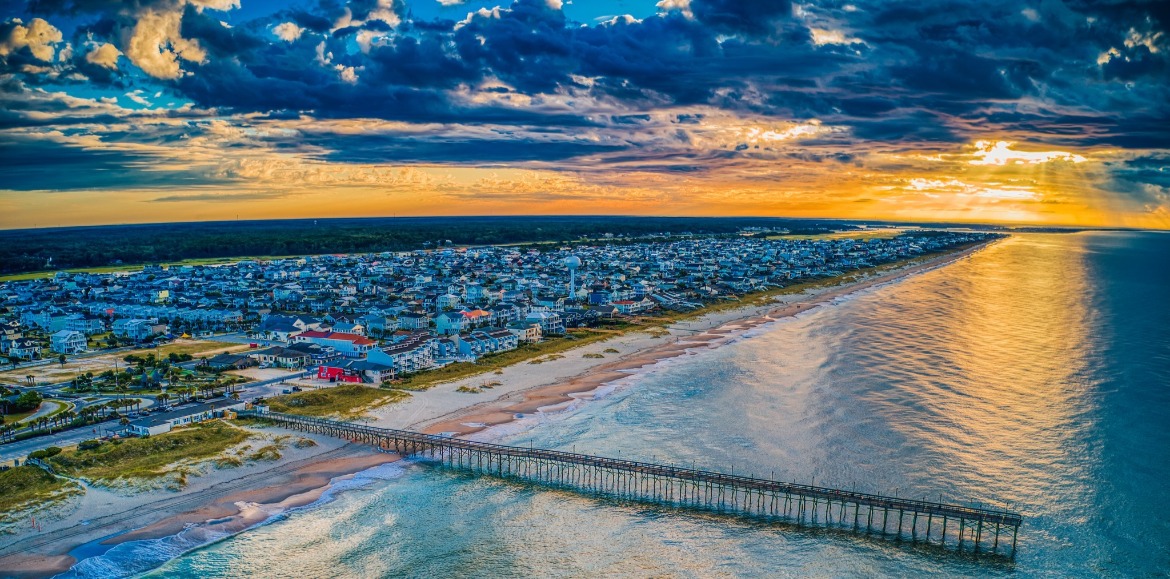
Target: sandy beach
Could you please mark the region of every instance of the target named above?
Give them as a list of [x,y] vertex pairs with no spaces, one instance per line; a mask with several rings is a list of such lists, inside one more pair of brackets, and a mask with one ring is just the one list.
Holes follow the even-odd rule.
[[[171,536],[195,524],[223,534],[237,533],[281,512],[317,501],[332,482],[399,458],[373,449],[323,436],[307,435],[319,444],[307,449],[289,449],[280,461],[206,472],[194,478],[182,493],[157,489],[132,494],[91,486],[83,498],[44,514],[39,530],[29,527],[5,536],[0,551],[0,577],[47,577],[67,570],[77,561],[69,553],[79,546],[101,541],[102,545]],[[687,354],[688,350],[716,347],[747,330],[810,310],[844,296],[951,263],[981,249],[980,245],[842,285],[778,297],[771,303],[715,312],[671,325],[668,333],[630,332],[564,352],[562,357],[535,364],[522,362],[493,373],[440,384],[405,401],[371,411],[366,421],[369,425],[468,436],[516,419],[517,415],[556,411],[577,399],[588,400],[598,388],[665,359]],[[461,387],[481,387],[490,380],[501,384],[476,395],[457,391]]]

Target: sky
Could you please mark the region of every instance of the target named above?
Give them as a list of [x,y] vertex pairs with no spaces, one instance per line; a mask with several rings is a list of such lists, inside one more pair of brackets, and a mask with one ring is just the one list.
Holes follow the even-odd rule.
[[282,0],[0,0],[0,228],[292,217],[557,214],[737,215],[1156,228],[1170,227],[1170,2],[1129,0],[831,1],[733,0]]

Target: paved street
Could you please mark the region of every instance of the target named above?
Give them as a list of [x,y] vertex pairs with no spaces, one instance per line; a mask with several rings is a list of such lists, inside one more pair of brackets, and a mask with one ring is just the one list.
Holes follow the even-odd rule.
[[[74,445],[82,441],[101,435],[104,428],[110,428],[117,425],[116,421],[110,420],[105,422],[77,429],[63,431],[22,441],[0,444],[0,464],[11,464],[12,459],[24,457],[30,452],[50,446],[64,447]],[[281,394],[287,380],[312,375],[310,371],[291,373],[284,376],[238,385],[237,390],[242,400],[249,400],[259,397],[265,398]],[[80,398],[71,399],[79,409],[85,406],[101,404],[119,397],[119,395],[103,394],[89,397],[97,398],[91,401],[86,401]],[[141,408],[146,409],[154,405],[153,397],[128,395],[127,398],[139,398],[143,400]],[[52,387],[38,387],[43,393],[50,392]],[[322,382],[323,386],[332,384]],[[182,405],[175,408],[181,408],[188,405]]]

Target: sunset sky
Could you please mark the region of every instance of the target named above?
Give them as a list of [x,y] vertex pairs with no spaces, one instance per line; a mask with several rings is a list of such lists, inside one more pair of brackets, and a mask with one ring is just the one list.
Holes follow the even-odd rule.
[[1022,0],[973,2],[844,0],[807,3],[748,0],[519,0],[511,4],[470,0],[35,0],[3,3],[0,51],[0,228],[143,222],[345,216],[534,214],[767,215],[1170,228],[1170,2]]

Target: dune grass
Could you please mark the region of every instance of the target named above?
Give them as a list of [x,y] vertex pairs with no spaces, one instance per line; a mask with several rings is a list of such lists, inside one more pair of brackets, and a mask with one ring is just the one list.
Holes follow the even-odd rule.
[[193,425],[152,437],[124,439],[119,442],[106,442],[96,449],[88,450],[70,449],[48,460],[59,472],[97,482],[107,483],[122,479],[151,479],[163,477],[172,473],[171,466],[181,462],[188,462],[214,458],[229,448],[246,440],[252,435],[246,431],[218,420]]
[[346,384],[333,387],[296,393],[274,397],[267,400],[268,407],[275,412],[313,416],[339,416],[343,418],[354,418],[371,409],[409,397],[409,393],[391,389],[382,389],[356,384]]
[[35,508],[44,508],[69,497],[84,492],[77,483],[53,475],[38,467],[32,466],[20,466],[0,472],[0,507],[0,525],[10,524],[24,517],[24,511]]

